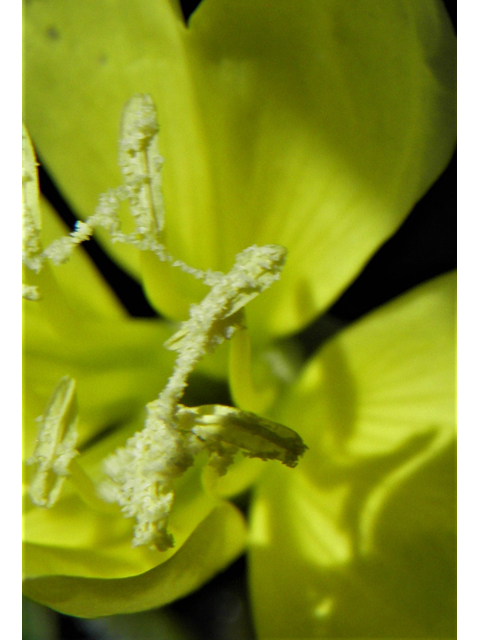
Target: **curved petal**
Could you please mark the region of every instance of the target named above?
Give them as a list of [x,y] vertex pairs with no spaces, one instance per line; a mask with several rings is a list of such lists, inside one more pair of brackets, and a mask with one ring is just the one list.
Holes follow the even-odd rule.
[[[46,6],[33,3],[26,8],[26,120],[38,148],[74,206],[84,215],[92,210],[98,193],[117,183],[115,157],[117,123],[123,102],[134,92],[150,92],[159,109],[161,151],[166,159],[164,175],[167,243],[173,254],[196,267],[228,270],[236,253],[254,243],[279,243],[289,248],[290,256],[282,281],[252,306],[252,322],[257,330],[284,333],[298,329],[334,299],[354,277],[381,243],[395,231],[410,209],[444,168],[454,142],[454,35],[440,0],[376,2],[364,0],[352,6],[338,0],[303,2],[301,8],[287,0],[266,3],[255,0],[233,3],[204,0],[191,19],[189,29],[184,28],[177,5],[167,0],[137,4],[120,0],[113,2],[53,2]],[[199,285],[146,257],[142,268],[148,293],[154,304],[169,316],[185,316],[190,302],[200,295]],[[133,258],[121,249],[112,248],[114,255],[133,268]]]
[[[82,486],[75,482],[75,472],[72,468],[72,479],[67,482],[57,503],[49,509],[36,508],[26,495],[24,519],[24,550],[23,567],[25,579],[30,579],[45,576],[70,576],[96,578],[123,578],[141,574],[165,562],[177,553],[199,525],[221,501],[205,492],[201,480],[204,461],[198,461],[196,465],[187,471],[175,484],[176,499],[169,521],[169,529],[174,536],[176,546],[164,552],[152,551],[144,547],[132,547],[133,519],[124,519],[119,508],[97,499],[93,505],[88,500]],[[114,433],[80,455],[78,463],[96,488],[105,477],[102,471],[102,462],[106,456],[125,443],[126,439],[142,426],[142,417]],[[25,474],[28,483],[28,468]]]
[[[25,495],[24,524],[23,570],[28,592],[33,581],[49,577],[54,585],[60,576],[117,581],[115,595],[121,598],[125,589],[129,589],[128,577],[138,576],[167,563],[177,554],[182,553],[182,548],[215,509],[227,514],[216,520],[223,534],[231,537],[224,541],[227,556],[244,536],[243,518],[232,518],[223,501],[205,489],[202,481],[205,461],[202,457],[174,483],[175,502],[167,525],[175,540],[175,546],[163,552],[132,546],[133,520],[122,517],[118,506],[105,503],[93,494],[105,478],[102,465],[104,459],[141,428],[144,417],[140,414],[134,421],[104,437],[92,445],[86,444],[70,467],[71,474],[67,480],[59,500],[49,509],[38,508]],[[218,565],[215,561],[207,564],[202,551],[201,558],[189,555],[189,561],[203,567],[191,573],[209,577]],[[156,576],[159,580],[171,581],[171,568]],[[31,468],[26,466],[24,477],[27,490]],[[137,609],[143,608],[141,602],[137,599]],[[115,606],[115,602],[108,602],[104,606]],[[56,607],[55,603],[48,601],[49,605]],[[169,592],[166,585],[163,592]]]
[[299,432],[310,448],[294,473],[279,468],[264,476],[256,496],[252,522],[251,577],[255,615],[260,637],[447,637],[455,634],[455,275],[449,273],[410,292],[371,314],[332,339],[313,359],[275,416]]
[[53,577],[44,577],[28,580],[24,584],[24,594],[61,612],[82,617],[93,617],[146,610],[161,606],[183,596],[197,588],[238,556],[243,549],[245,541],[245,526],[243,518],[236,508],[226,503],[217,508],[203,521],[177,553],[164,563],[140,575],[120,580],[110,579],[81,578],[57,576]]
[[251,591],[259,639],[285,638],[340,637],[405,637],[455,637],[456,619],[455,453],[452,441],[414,473],[405,478],[397,491],[390,491],[378,517],[374,546],[367,554],[359,546],[357,523],[362,504],[354,493],[355,483],[378,482],[378,470],[368,468],[339,480],[335,473],[324,474],[324,484],[312,483],[300,470],[294,478],[281,468],[264,482],[256,495],[251,520],[251,539],[249,557]]

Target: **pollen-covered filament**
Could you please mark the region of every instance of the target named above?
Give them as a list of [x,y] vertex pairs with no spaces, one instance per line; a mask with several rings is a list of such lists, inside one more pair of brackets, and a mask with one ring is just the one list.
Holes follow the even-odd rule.
[[[174,545],[174,540],[168,529],[168,519],[173,506],[175,480],[191,466],[199,452],[207,452],[214,467],[223,475],[237,452],[265,460],[276,459],[291,467],[295,466],[306,448],[300,437],[289,428],[240,409],[216,405],[189,408],[180,404],[191,373],[201,358],[242,328],[243,307],[279,279],[286,257],[286,249],[278,245],[251,246],[239,253],[231,270],[226,273],[199,270],[173,258],[161,242],[164,221],[160,174],[162,160],[156,147],[158,128],[153,102],[148,95],[135,95],[124,108],[119,154],[119,162],[124,179],[123,185],[101,196],[96,212],[67,237],[56,241],[42,252],[32,238],[39,225],[29,225],[28,246],[33,247],[26,256],[38,271],[47,259],[59,264],[67,259],[74,247],[91,236],[96,225],[108,228],[114,241],[127,242],[142,250],[153,251],[159,258],[203,281],[211,290],[200,303],[191,306],[189,317],[165,344],[166,348],[177,352],[174,370],[165,387],[154,401],[148,404],[145,426],[104,462],[104,469],[108,479],[99,487],[100,495],[108,502],[118,503],[125,517],[135,517],[133,546],[146,545],[164,550]],[[134,234],[122,234],[117,210],[123,200],[128,200],[137,228]]]

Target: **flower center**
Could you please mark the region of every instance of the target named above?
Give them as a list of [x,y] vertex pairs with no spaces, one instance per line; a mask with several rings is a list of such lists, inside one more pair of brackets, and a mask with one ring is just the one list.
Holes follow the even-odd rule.
[[[201,303],[190,306],[189,317],[165,344],[167,349],[177,352],[173,373],[156,399],[147,405],[147,416],[144,427],[105,460],[104,468],[107,478],[99,488],[102,499],[119,504],[124,515],[135,519],[133,546],[146,544],[162,551],[174,545],[173,537],[168,531],[168,519],[174,504],[174,480],[190,467],[200,452],[208,452],[210,464],[222,475],[238,452],[265,460],[276,459],[291,467],[295,467],[306,448],[300,437],[291,429],[250,412],[220,405],[210,405],[188,408],[180,404],[191,373],[202,358],[244,326],[243,307],[278,280],[286,258],[286,249],[278,245],[252,246],[239,253],[231,270],[227,273],[198,270],[171,256],[162,242],[164,212],[161,191],[161,168],[163,161],[157,150],[158,127],[155,108],[150,96],[137,94],[124,107],[119,148],[119,161],[124,184],[102,195],[95,213],[84,222],[78,222],[74,231],[41,251],[39,235],[38,195],[29,188],[33,184],[36,188],[33,151],[27,137],[24,143],[28,179],[24,183],[24,262],[27,267],[39,271],[47,259],[57,264],[67,261],[76,246],[91,237],[96,226],[108,229],[113,240],[131,244],[142,250],[153,251],[160,260],[188,273],[211,288]],[[38,506],[51,506],[58,497],[71,460],[76,453],[74,431],[68,431],[64,441],[58,444],[74,398],[75,386],[71,379],[63,377],[54,392],[41,423],[39,443],[32,460],[38,466],[31,488],[31,497]],[[135,233],[126,234],[121,231],[118,210],[125,199],[129,204],[136,226]],[[28,299],[38,298],[38,292],[26,289]],[[53,482],[50,474],[57,474],[60,480]],[[53,413],[55,429],[51,427]]]

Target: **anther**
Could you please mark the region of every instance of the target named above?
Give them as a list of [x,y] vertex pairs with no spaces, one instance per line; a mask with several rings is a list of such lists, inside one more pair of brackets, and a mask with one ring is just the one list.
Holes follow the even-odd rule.
[[66,376],[61,378],[54,390],[48,404],[44,415],[39,418],[40,425],[37,445],[33,455],[26,464],[37,466],[30,484],[30,495],[34,503],[38,506],[51,507],[58,499],[63,484],[69,473],[69,465],[71,461],[78,453],[75,448],[77,439],[76,424],[77,418],[76,395],[75,391],[76,385],[74,380]]

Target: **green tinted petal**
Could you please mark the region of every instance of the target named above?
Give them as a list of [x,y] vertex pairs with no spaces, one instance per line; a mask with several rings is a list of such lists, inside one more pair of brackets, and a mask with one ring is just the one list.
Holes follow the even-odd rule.
[[24,584],[24,593],[30,597],[64,613],[84,617],[94,617],[119,613],[127,613],[155,608],[183,596],[197,588],[239,555],[243,548],[245,540],[245,527],[243,518],[236,508],[225,503],[213,511],[199,526],[177,553],[164,563],[140,575],[120,580],[106,580],[90,578],[59,577],[46,577],[28,580]]
[[333,338],[312,360],[275,417],[298,431],[310,448],[293,474],[280,468],[265,475],[256,497],[252,525],[251,573],[255,615],[260,637],[454,637],[455,625],[455,274],[448,274],[423,285],[376,311]]
[[[316,456],[328,455],[346,463],[355,459],[392,453],[411,437],[424,436],[437,427],[455,424],[455,339],[456,272],[451,272],[424,284],[374,311],[335,336],[310,362],[284,408],[278,411],[277,419],[294,428],[297,421],[299,432],[309,446],[315,447]],[[297,406],[302,406],[302,414],[298,415]]]
[[330,489],[316,486],[309,482],[298,468],[289,474],[279,467],[268,472],[255,495],[250,522],[250,548],[249,552],[250,584],[255,624],[259,638],[304,638],[327,635],[322,617],[329,614],[333,592],[332,588],[337,574],[345,570],[352,558],[353,544],[351,537],[339,520],[347,493],[344,485],[336,485]]
[[[203,216],[199,216],[198,201],[193,208],[180,210],[198,245],[190,256],[208,256],[213,241],[220,265],[249,243],[278,242],[290,249],[287,265],[280,284],[255,305],[262,317],[255,320],[277,333],[297,329],[331,301],[355,275],[375,249],[396,229],[407,213],[442,170],[451,153],[455,134],[454,107],[454,36],[442,3],[434,1],[356,2],[354,7],[338,0],[303,2],[300,7],[287,1],[270,3],[253,1],[230,4],[206,0],[192,17],[189,34],[198,104],[210,166],[210,200],[206,206],[215,210],[214,228],[208,224],[209,240],[202,247]],[[265,297],[269,298],[269,313],[265,314]]]
[[[254,243],[280,243],[291,251],[282,282],[251,306],[254,327],[281,333],[298,329],[335,298],[379,246],[397,228],[413,205],[443,169],[452,151],[454,135],[454,36],[443,6],[438,0],[376,2],[364,0],[352,6],[338,0],[303,2],[301,8],[287,0],[265,3],[254,0],[226,4],[220,0],[205,0],[192,17],[188,31],[169,2],[118,2],[92,2],[53,2],[46,6],[32,3],[26,15],[26,120],[38,148],[69,198],[83,215],[92,210],[97,193],[118,182],[115,166],[116,130],[122,103],[134,92],[151,92],[158,109],[161,152],[165,159],[164,181],[167,243],[172,253],[197,267],[229,269],[237,252]],[[149,296],[159,309],[175,317],[186,316],[188,303],[200,296],[200,286],[145,254],[142,268]],[[114,248],[115,255],[134,265],[126,250]]]
[[269,638],[356,637],[383,638],[455,637],[456,620],[455,451],[452,440],[433,454],[429,452],[413,474],[405,476],[396,490],[391,490],[378,516],[374,543],[368,552],[363,549],[358,530],[365,502],[365,484],[375,484],[382,471],[372,465],[340,476],[331,469],[323,472],[323,483],[315,483],[299,470],[290,475],[281,467],[264,480],[255,498],[251,519],[250,580],[256,627],[260,640]]

